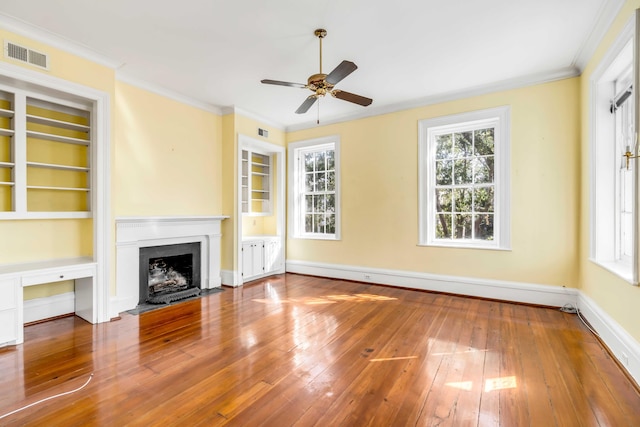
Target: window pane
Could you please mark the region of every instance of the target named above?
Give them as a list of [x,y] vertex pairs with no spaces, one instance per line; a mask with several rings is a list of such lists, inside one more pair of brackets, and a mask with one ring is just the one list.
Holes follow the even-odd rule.
[[335,191],[335,172],[331,171],[333,172],[328,172],[326,173],[327,185],[326,191]]
[[335,213],[335,195],[333,194],[329,194],[327,195],[326,196],[326,212],[329,213]]
[[481,157],[474,160],[474,177],[475,183],[493,183],[494,179],[494,157]]
[[324,215],[322,214],[314,214],[313,217],[313,221],[314,223],[313,228],[313,232],[318,233],[324,233],[325,231],[325,222]]
[[322,213],[325,212],[325,196],[323,195],[319,195],[314,197],[314,212],[318,213]]
[[325,169],[325,153],[326,152],[322,151],[316,153],[316,171],[324,171]]
[[494,212],[494,187],[480,187],[475,189],[474,190],[474,195],[473,208],[475,212]]
[[468,214],[454,214],[455,227],[455,231],[454,238],[459,239],[471,239],[472,237],[471,229],[472,221],[472,215]]
[[305,215],[305,231],[306,233],[310,233],[313,232],[313,215],[309,214]]
[[305,191],[308,192],[313,192],[314,190],[314,182],[313,178],[314,174],[312,173],[306,173],[305,176]]
[[305,213],[309,213],[313,212],[313,202],[314,196],[310,195],[306,195],[305,198],[305,202],[306,208]]
[[455,157],[470,157],[473,153],[472,136],[472,132],[463,132],[459,133],[455,133],[454,136],[454,153],[453,153]]
[[475,143],[475,156],[494,155],[494,128],[488,128],[474,131]]
[[472,190],[465,188],[458,188],[453,190],[454,206],[454,212],[472,212]]
[[436,189],[436,212],[452,212],[452,189]]
[[331,234],[335,234],[335,215],[331,214],[328,214],[324,217],[326,217],[326,233]]
[[306,153],[305,155],[304,153],[305,171],[308,172],[313,172],[314,170],[314,160],[315,158],[314,153]]
[[440,135],[436,137],[436,142],[437,146],[436,151],[436,159],[447,159],[452,157],[452,134],[447,134],[445,135]]
[[436,214],[436,239],[451,239],[452,235],[452,214]]
[[326,173],[322,172],[315,174],[315,191],[320,192],[326,191]]
[[452,172],[453,162],[450,160],[442,160],[440,161],[436,161],[436,185],[450,185],[453,183],[452,178]]
[[472,184],[472,171],[473,167],[472,160],[468,159],[457,159],[454,163],[454,184]]
[[335,154],[334,150],[329,150],[325,152],[327,153],[326,154],[327,170],[335,170]]
[[485,240],[493,240],[494,229],[493,224],[494,214],[481,214],[479,215],[474,215],[474,230],[476,239]]

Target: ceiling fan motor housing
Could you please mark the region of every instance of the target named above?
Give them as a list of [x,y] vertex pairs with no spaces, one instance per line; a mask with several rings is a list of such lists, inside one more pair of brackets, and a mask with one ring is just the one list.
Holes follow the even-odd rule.
[[334,85],[327,82],[325,79],[327,75],[323,73],[319,73],[313,75],[308,78],[308,88],[316,93],[317,96],[323,96],[329,92],[333,89]]

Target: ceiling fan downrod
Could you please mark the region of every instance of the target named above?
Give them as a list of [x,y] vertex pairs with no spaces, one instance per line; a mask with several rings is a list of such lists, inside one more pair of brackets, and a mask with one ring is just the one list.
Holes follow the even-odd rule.
[[327,32],[325,29],[316,29],[314,33],[319,39],[319,69],[319,73],[322,74],[322,39],[326,36]]

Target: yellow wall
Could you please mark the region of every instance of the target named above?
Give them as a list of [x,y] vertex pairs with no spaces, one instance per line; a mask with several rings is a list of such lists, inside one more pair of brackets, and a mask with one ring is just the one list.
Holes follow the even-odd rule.
[[[339,135],[341,139],[341,197],[342,241],[287,239],[287,259],[449,275],[575,287],[577,283],[577,226],[578,208],[579,78],[574,78],[535,86],[501,92],[354,121],[288,133],[288,142],[297,141],[331,135]],[[511,187],[512,251],[418,247],[418,120],[494,107],[511,105]]]
[[114,205],[116,216],[218,215],[222,211],[221,128],[221,116],[155,94],[122,82],[116,82],[116,149],[112,169],[114,176]]
[[581,188],[580,223],[579,281],[581,290],[637,340],[640,341],[640,323],[637,315],[640,304],[640,287],[635,287],[593,263],[589,259],[589,232],[590,220],[589,207],[591,202],[589,189],[590,183],[590,138],[589,93],[590,77],[606,52],[636,9],[640,7],[640,1],[636,0],[627,2],[609,30],[603,41],[591,59],[581,77],[581,118],[582,128],[581,151]]

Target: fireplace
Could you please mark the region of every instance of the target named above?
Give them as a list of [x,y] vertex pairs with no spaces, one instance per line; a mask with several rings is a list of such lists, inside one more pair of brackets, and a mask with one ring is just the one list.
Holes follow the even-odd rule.
[[139,248],[139,305],[148,303],[153,304],[162,304],[200,295],[201,283],[201,268],[200,263],[201,255],[200,242],[165,245]]
[[[140,291],[140,255],[146,248],[179,245],[187,243],[195,243],[200,245],[200,256],[193,257],[192,278],[198,277],[199,283],[198,287],[203,290],[221,287],[220,266],[220,249],[221,223],[226,217],[222,216],[210,217],[184,216],[182,217],[122,217],[116,219],[116,295],[111,301],[111,316],[115,317],[119,313],[136,308],[141,300]],[[168,254],[171,256],[180,254]]]

